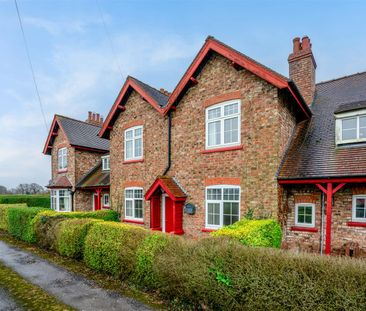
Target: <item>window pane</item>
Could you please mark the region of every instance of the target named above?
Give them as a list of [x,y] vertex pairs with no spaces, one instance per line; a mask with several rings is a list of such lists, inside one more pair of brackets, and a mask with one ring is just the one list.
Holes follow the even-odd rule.
[[312,215],[306,215],[305,218],[305,223],[310,224],[312,223]]
[[302,214],[303,215],[299,214],[298,215],[298,223],[304,223],[305,220],[305,216]]
[[239,214],[239,203],[229,202],[224,202],[224,210],[223,221],[223,225],[228,225],[232,224],[236,221],[238,220]]
[[125,132],[125,138],[128,139],[132,139],[133,137],[133,131],[131,130],[129,130]]
[[229,143],[238,142],[238,136],[239,138],[238,131],[238,117],[233,118],[224,120],[224,143]]
[[299,214],[303,215],[305,212],[305,207],[303,206],[298,206],[298,214],[301,215]]
[[312,206],[306,206],[305,209],[305,213],[308,215],[312,215]]
[[360,139],[365,138],[366,138],[366,127],[362,128],[360,128],[359,131],[359,137]]
[[207,207],[208,209],[207,213],[208,217],[208,221],[207,219],[209,225],[220,225],[220,203],[208,203]]
[[137,200],[135,200],[135,216],[133,217],[138,218],[143,218],[143,201],[139,199]]
[[356,218],[365,218],[365,209],[363,208],[356,208]]
[[217,122],[210,122],[208,125],[208,146],[219,145],[221,142],[221,130],[220,121],[215,121]]
[[211,188],[207,189],[207,200],[221,200],[222,198],[221,194],[221,190],[219,187],[218,189],[214,188]]
[[342,129],[356,129],[357,125],[357,119],[356,117],[354,118],[346,119],[342,120]]
[[359,208],[364,208],[365,206],[365,199],[361,198],[357,198],[356,201],[356,207]]
[[344,130],[343,128],[342,133],[342,140],[346,140],[357,139],[357,131],[356,129]]
[[142,135],[142,128],[139,128],[135,129],[135,137],[143,136]]
[[142,155],[142,140],[143,139],[139,138],[135,140],[135,157],[141,157]]
[[141,189],[135,189],[134,192],[134,197],[137,198],[143,198],[143,190]]
[[224,188],[224,200],[234,200],[238,201],[239,199],[239,188]]
[[128,159],[133,157],[133,142],[131,141],[126,141],[126,158]]
[[130,190],[126,190],[125,193],[126,198],[133,198],[133,190],[132,189]]
[[133,212],[132,205],[133,201],[131,200],[126,200],[126,217],[133,217]]
[[221,108],[219,107],[217,108],[216,108],[208,110],[208,119],[210,120],[215,118],[219,118],[221,115]]
[[224,108],[224,115],[226,116],[238,113],[238,103],[232,103],[234,104],[226,105]]
[[359,119],[359,126],[362,127],[366,127],[366,116],[361,116]]

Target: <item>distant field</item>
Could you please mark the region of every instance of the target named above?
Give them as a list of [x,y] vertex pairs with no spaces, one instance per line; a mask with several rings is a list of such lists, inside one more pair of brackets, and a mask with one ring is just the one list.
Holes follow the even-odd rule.
[[48,195],[0,195],[0,204],[12,204],[25,203],[30,207],[39,207],[50,208],[50,196]]

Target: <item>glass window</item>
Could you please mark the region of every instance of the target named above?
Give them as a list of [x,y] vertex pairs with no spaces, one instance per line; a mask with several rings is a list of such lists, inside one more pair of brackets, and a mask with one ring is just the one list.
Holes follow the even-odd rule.
[[108,207],[110,206],[109,199],[109,194],[104,194],[103,197],[103,205],[104,207]]
[[353,196],[352,212],[352,216],[353,220],[362,221],[366,221],[366,195],[357,195]]
[[226,102],[206,109],[206,148],[217,147],[231,145],[236,145],[240,143],[240,101],[236,100],[234,101]]
[[125,160],[141,159],[143,156],[143,129],[142,125],[137,127],[131,128],[125,131]]
[[58,150],[58,169],[61,170],[66,169],[67,167],[67,148],[62,148]]
[[336,121],[337,139],[337,143],[350,143],[362,141],[366,141],[366,114],[361,115],[357,115],[355,111],[355,113],[346,113],[347,116],[342,118],[338,117]]
[[102,159],[102,169],[103,171],[110,170],[110,157],[109,155],[107,156],[103,156]]
[[61,212],[70,212],[71,210],[71,200],[70,191],[66,189],[62,189],[58,190],[51,190],[51,208],[56,211]]
[[125,191],[125,218],[128,218],[142,220],[143,218],[143,189],[141,188],[126,188]]
[[315,204],[301,203],[300,204],[296,204],[295,209],[295,225],[302,226],[310,227],[314,227],[315,225]]
[[239,220],[240,216],[240,187],[232,186],[211,186],[206,189],[206,228],[218,228],[223,226],[230,225],[234,223]]

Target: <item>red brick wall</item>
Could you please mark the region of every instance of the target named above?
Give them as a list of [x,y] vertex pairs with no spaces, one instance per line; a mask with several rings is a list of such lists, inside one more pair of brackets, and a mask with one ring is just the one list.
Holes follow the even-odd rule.
[[[313,186],[293,186],[291,187],[286,187],[288,198],[288,206],[287,221],[285,225],[285,247],[293,250],[313,252],[319,252],[320,248],[321,218],[321,196],[320,191]],[[347,185],[336,193],[333,198],[334,202],[332,214],[332,252],[335,254],[345,254],[345,244],[352,242],[358,243],[360,248],[359,256],[366,256],[366,228],[362,227],[351,227],[346,224],[352,220],[352,194],[366,194],[366,187]],[[315,222],[318,232],[306,232],[292,231],[291,227],[295,225],[295,203],[307,203],[312,199],[314,200],[316,211],[316,220]]]
[[[133,91],[126,104],[126,110],[120,114],[111,132],[110,145],[111,179],[111,199],[112,209],[122,212],[122,220],[124,217],[124,189],[127,187],[142,187],[144,194],[152,184],[158,175],[162,174],[167,163],[167,134],[168,136],[167,118],[162,117],[150,104],[143,100],[139,94]],[[130,127],[138,125],[143,124],[143,162],[129,163],[124,163],[124,132],[127,126]],[[149,210],[149,202],[145,202],[144,211],[145,227],[150,227]]]

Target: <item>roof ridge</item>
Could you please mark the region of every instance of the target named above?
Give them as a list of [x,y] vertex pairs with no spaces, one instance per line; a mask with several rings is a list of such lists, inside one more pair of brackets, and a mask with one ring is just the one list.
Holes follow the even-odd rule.
[[92,126],[100,128],[102,127],[100,126],[89,123],[85,121],[80,120],[66,116],[58,114],[55,114],[55,116],[67,119],[78,122]]
[[156,88],[142,81],[141,80],[129,75],[128,78],[130,78],[137,81],[138,82],[139,82],[155,90],[166,97],[170,97],[168,96]]
[[351,74],[347,75],[332,79],[323,81],[316,83],[316,85],[324,84],[329,83],[340,80],[352,77],[357,75],[366,74],[366,71],[361,71],[363,72],[358,72]]

